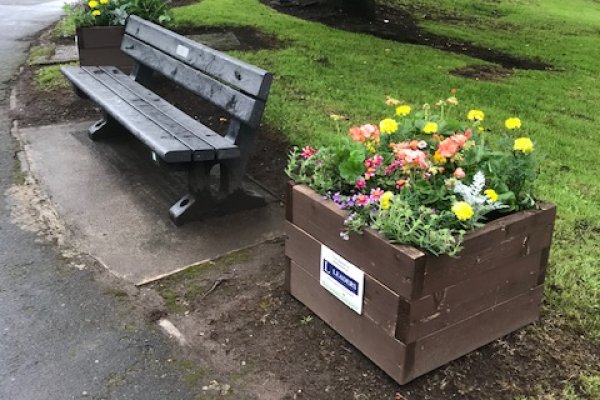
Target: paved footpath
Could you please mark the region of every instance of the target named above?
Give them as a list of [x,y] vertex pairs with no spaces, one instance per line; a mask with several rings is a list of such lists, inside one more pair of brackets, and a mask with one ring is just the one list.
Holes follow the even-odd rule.
[[93,273],[87,270],[80,270],[66,265],[53,246],[39,242],[34,234],[25,232],[10,222],[5,192],[14,182],[16,144],[9,134],[10,124],[8,113],[9,81],[25,58],[30,37],[59,17],[63,1],[0,0],[0,358],[0,399],[13,400],[122,399],[195,399],[192,389],[185,384],[185,371],[177,367],[171,345],[166,337],[133,315],[127,303],[97,282]]

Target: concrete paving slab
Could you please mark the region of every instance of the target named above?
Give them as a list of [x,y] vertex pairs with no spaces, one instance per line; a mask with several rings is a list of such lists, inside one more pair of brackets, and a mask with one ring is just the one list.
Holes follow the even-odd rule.
[[32,65],[48,65],[75,62],[79,60],[79,58],[77,46],[73,45],[60,45],[55,47],[54,51],[50,55],[46,56],[41,56],[34,59],[31,62]]
[[149,151],[129,134],[93,143],[87,136],[87,128],[93,121],[79,123],[18,129],[17,135],[23,140],[30,168],[54,202],[59,212],[72,231],[80,249],[96,257],[114,274],[135,284],[142,284],[176,272],[196,263],[214,258],[232,251],[250,246],[283,235],[284,210],[279,201],[256,185],[248,182],[248,186],[271,200],[266,207],[192,223],[176,228],[168,218],[168,210],[186,191],[185,175],[157,168],[151,163]]

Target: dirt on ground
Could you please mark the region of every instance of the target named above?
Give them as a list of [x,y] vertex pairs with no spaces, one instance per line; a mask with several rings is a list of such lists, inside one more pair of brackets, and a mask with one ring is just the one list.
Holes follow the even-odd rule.
[[[423,400],[469,399],[478,400],[512,400],[520,396],[560,399],[562,390],[568,386],[585,400],[579,377],[581,371],[600,373],[600,348],[573,330],[572,326],[546,310],[540,321],[479,349],[404,386],[400,386],[284,290],[284,243],[281,239],[231,254],[220,259],[205,263],[139,289],[116,283],[108,278],[108,289],[124,301],[131,301],[149,324],[168,319],[182,333],[185,358],[175,361],[189,372],[189,382],[202,386],[207,398],[255,399],[305,399],[366,400],[370,399]],[[48,92],[39,91],[32,81],[38,67],[25,66],[16,84],[21,108],[13,117],[28,126],[100,117],[100,111],[88,102],[78,99],[69,88],[58,88]],[[280,132],[267,126],[261,126],[255,151],[250,162],[249,174],[278,195],[284,193],[286,181],[283,171],[289,146]],[[224,131],[228,117],[158,77],[152,89],[217,131]],[[541,397],[549,394],[557,397]]]

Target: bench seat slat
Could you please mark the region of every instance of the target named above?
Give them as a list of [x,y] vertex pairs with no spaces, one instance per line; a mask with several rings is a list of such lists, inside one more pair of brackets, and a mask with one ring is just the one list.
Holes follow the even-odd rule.
[[271,83],[273,77],[268,72],[255,66],[236,59],[202,44],[196,42],[135,16],[131,16],[126,27],[127,34],[134,36],[145,42],[209,75],[238,88],[244,92],[266,101]]
[[264,102],[253,98],[230,87],[208,76],[201,73],[197,70],[151,46],[131,36],[125,35],[122,44],[122,48],[135,59],[168,77],[168,78],[223,109],[228,113],[252,127],[257,127],[264,108]]
[[[83,69],[94,75],[97,79],[109,86],[117,86],[119,95],[131,103],[135,101],[135,107],[149,118],[189,147],[194,150],[194,161],[235,158],[239,156],[239,149],[236,145],[175,107],[148,89],[136,82],[116,68],[112,67],[83,67]],[[136,102],[136,98],[142,100]]]
[[155,123],[142,114],[118,95],[80,67],[63,67],[62,72],[71,82],[139,139],[157,153],[165,162],[192,162],[192,150],[171,135]]

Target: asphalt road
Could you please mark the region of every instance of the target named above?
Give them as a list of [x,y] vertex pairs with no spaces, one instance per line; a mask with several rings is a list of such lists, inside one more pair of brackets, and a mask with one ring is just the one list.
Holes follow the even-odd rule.
[[164,335],[132,313],[131,305],[121,299],[118,292],[109,290],[98,282],[97,275],[86,269],[80,270],[66,265],[54,246],[39,241],[34,234],[26,232],[11,223],[7,205],[6,191],[14,182],[16,144],[9,133],[8,103],[10,79],[25,59],[30,38],[59,17],[63,1],[0,0],[0,400],[127,399],[193,399],[197,390],[186,385],[184,376],[187,372],[178,367],[176,350]]

